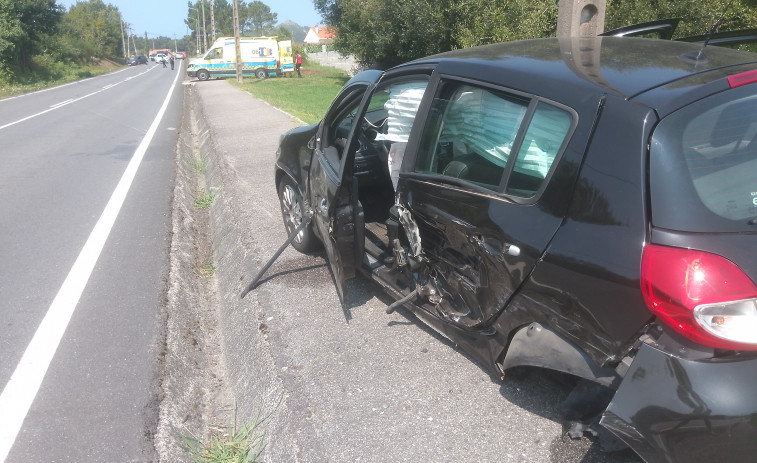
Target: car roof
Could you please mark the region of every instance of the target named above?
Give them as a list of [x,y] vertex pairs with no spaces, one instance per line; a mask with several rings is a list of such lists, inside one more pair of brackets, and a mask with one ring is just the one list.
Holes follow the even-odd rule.
[[709,46],[703,49],[701,45],[667,40],[624,37],[570,37],[539,39],[501,43],[451,51],[415,61],[413,65],[435,63],[438,72],[490,82],[560,100],[566,88],[594,93],[611,93],[626,99],[635,99],[652,107],[662,106],[675,99],[681,100],[681,88],[690,93],[694,89],[737,73],[757,68],[757,54],[720,47]]

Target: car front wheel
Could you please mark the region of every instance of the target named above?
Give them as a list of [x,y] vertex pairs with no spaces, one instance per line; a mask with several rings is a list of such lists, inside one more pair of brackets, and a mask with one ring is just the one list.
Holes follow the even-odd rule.
[[202,70],[197,71],[197,78],[201,81],[206,81],[209,79],[210,75],[208,71],[204,69],[200,69]]
[[[278,190],[282,215],[288,236],[292,234],[297,227],[301,224],[305,216],[303,200],[298,188],[294,184],[290,178],[285,176],[281,180]],[[314,234],[311,223],[298,233],[292,242],[292,246],[298,251],[304,253],[311,252],[320,248],[320,242],[316,235]]]

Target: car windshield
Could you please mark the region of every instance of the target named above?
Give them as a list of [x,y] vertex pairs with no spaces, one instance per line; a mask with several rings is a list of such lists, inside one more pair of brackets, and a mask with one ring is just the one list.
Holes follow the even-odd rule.
[[754,226],[749,223],[757,217],[757,96],[754,92],[754,86],[744,86],[700,100],[668,116],[656,128],[650,149],[650,170],[653,222],[655,226],[677,230],[697,232],[733,232],[754,231]]

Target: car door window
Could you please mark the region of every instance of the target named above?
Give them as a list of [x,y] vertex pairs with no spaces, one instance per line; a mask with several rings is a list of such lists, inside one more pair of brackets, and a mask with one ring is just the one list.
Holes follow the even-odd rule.
[[[506,185],[506,194],[530,199],[540,189],[565,141],[573,124],[573,118],[570,112],[547,103],[523,96],[471,85],[449,83],[433,103],[429,125],[426,129],[415,168],[415,172],[431,174],[460,179],[486,189],[499,192]],[[511,173],[505,178],[506,171]]]
[[544,183],[557,155],[561,148],[572,125],[572,119],[571,114],[564,110],[543,102],[539,102],[531,119],[514,163],[514,169],[507,182],[506,193],[516,196],[527,198],[534,196]]

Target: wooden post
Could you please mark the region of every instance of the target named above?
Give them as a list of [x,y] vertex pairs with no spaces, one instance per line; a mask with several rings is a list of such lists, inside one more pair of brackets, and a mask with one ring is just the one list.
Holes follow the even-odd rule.
[[556,37],[584,36],[596,36],[604,31],[604,23],[606,7],[606,0],[559,0]]
[[237,82],[241,83],[243,82],[243,78],[241,54],[241,47],[239,25],[238,0],[233,0],[233,21],[235,44],[235,52],[236,76]]

